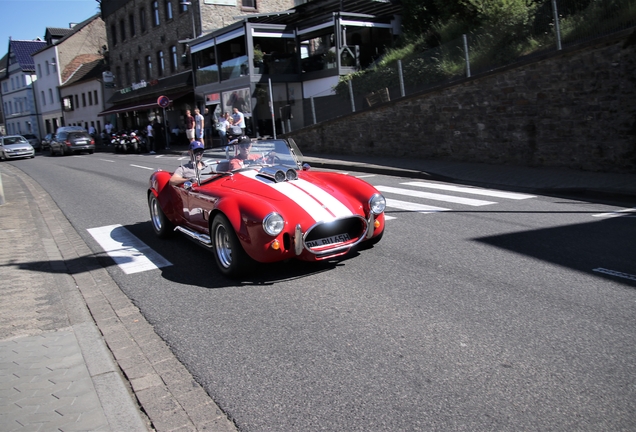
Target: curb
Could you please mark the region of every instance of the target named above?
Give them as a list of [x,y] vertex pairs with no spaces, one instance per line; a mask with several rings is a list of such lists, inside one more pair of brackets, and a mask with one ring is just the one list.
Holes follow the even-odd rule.
[[[120,420],[113,423],[115,430],[145,430],[170,431],[178,429],[223,432],[236,432],[236,428],[156,333],[138,309],[120,289],[105,269],[97,262],[96,257],[43,188],[16,167],[11,166],[7,171],[18,177],[31,193],[44,220],[43,229],[49,231],[51,238],[46,247],[52,266],[67,282],[60,289],[64,296],[72,300],[72,309],[66,301],[73,328],[77,331],[81,349],[106,413]],[[87,314],[86,325],[79,325],[78,315]],[[129,397],[133,403],[126,403],[122,397]]]

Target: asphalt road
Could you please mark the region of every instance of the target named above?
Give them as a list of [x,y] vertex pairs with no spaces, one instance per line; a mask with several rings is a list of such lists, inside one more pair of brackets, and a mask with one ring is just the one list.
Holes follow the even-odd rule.
[[[375,248],[361,251],[343,260],[321,264],[285,263],[259,267],[256,275],[239,283],[220,276],[210,253],[181,236],[165,241],[155,238],[149,222],[146,195],[148,177],[154,168],[173,170],[179,163],[176,156],[98,154],[59,158],[45,157],[11,162],[44,186],[109,273],[199,382],[242,431],[549,430],[631,430],[636,424],[636,247],[636,218],[611,214],[624,208],[605,204],[544,196],[508,198],[446,189],[445,183],[408,184],[412,179],[354,173],[382,189],[389,200],[387,234]],[[126,275],[103,251],[87,229],[119,223],[173,265],[154,270]],[[424,205],[446,209],[428,213]],[[448,202],[456,197],[480,201]]]

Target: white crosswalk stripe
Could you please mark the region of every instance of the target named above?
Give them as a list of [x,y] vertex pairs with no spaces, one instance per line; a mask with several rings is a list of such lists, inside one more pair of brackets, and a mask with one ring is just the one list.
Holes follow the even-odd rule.
[[[498,202],[458,196],[452,194],[468,194],[512,200],[523,200],[537,197],[533,195],[472,187],[460,186],[422,181],[402,182],[399,186],[406,186],[412,188],[387,186],[381,185],[375,187],[385,195],[387,208],[424,214],[450,211],[454,209],[425,204],[417,201],[425,200],[440,201],[461,206],[469,206],[476,207],[496,204]],[[413,198],[413,201],[394,199],[391,195],[399,195]],[[423,191],[420,189],[430,189],[450,192],[445,194]],[[385,216],[387,220],[396,219],[396,215],[390,211]]]
[[384,192],[402,195],[433,200],[454,203],[472,206],[482,206],[494,204],[496,202],[454,196],[418,191],[407,189],[384,186],[375,186],[379,191]]
[[395,208],[408,211],[424,213],[428,213],[444,211],[448,211],[451,209],[445,208],[426,205],[410,202],[397,200],[389,198],[386,198],[386,203],[387,207]]
[[450,191],[470,194],[517,200],[533,198],[537,196],[518,193],[476,188],[451,185],[426,182],[406,182],[401,185],[413,186],[432,189]]

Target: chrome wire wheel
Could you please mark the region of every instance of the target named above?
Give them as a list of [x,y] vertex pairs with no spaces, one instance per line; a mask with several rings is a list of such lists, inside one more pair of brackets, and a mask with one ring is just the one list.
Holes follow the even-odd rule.
[[232,247],[230,239],[228,233],[227,229],[223,223],[219,223],[216,227],[214,234],[214,238],[215,250],[218,260],[219,264],[225,269],[229,269],[232,263]]
[[161,238],[166,238],[170,236],[174,230],[174,226],[166,216],[161,207],[157,199],[153,193],[149,193],[148,202],[150,214],[151,222],[154,230],[157,236]]

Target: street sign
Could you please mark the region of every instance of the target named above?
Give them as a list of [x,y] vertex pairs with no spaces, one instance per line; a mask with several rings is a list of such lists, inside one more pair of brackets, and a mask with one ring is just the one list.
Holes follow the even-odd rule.
[[159,96],[158,100],[157,98],[157,103],[160,107],[165,108],[170,104],[170,99],[166,96]]

